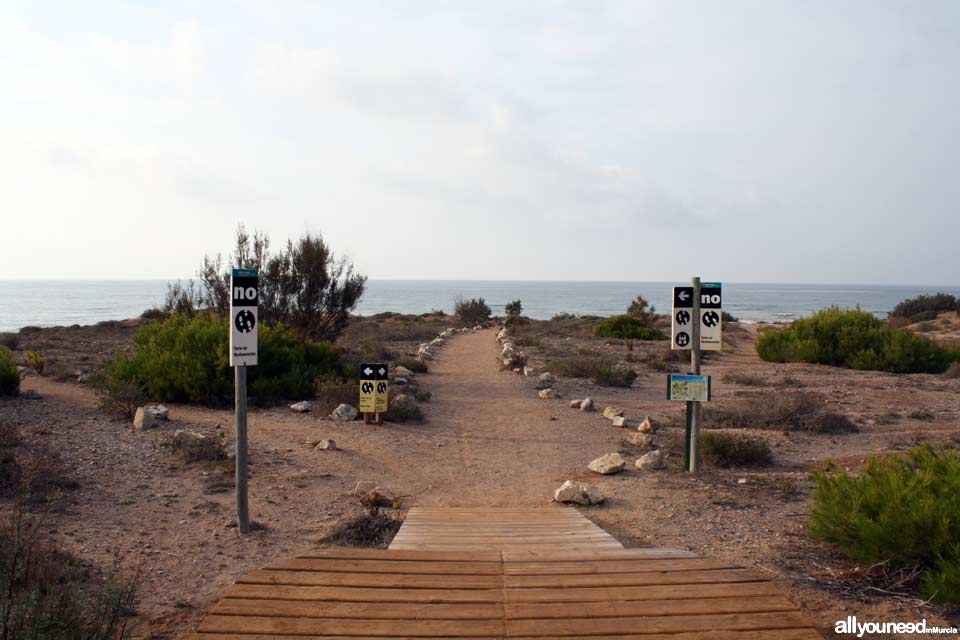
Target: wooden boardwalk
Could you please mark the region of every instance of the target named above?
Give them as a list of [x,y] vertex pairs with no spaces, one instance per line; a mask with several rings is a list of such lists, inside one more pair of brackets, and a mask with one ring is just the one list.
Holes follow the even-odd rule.
[[[317,550],[248,574],[231,587],[198,629],[195,640],[263,640],[331,638],[589,638],[596,640],[668,638],[672,640],[815,640],[820,637],[795,607],[765,577],[727,562],[702,559],[689,552],[666,549],[626,549],[572,509],[512,510],[452,510],[415,508],[389,550]],[[543,523],[558,525],[559,534],[539,545],[535,539]]]

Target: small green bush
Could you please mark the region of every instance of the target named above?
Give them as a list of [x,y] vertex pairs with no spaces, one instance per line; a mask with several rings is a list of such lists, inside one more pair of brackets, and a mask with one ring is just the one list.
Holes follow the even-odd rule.
[[520,299],[511,302],[505,305],[505,313],[508,317],[513,318],[520,318],[522,311],[522,304]]
[[129,419],[133,418],[137,408],[144,404],[146,398],[140,385],[135,379],[121,379],[101,374],[94,377],[92,381],[95,393],[98,399],[98,407],[105,412]]
[[[134,381],[154,400],[165,402],[192,402],[217,406],[231,402],[233,395],[233,372],[228,363],[228,328],[226,319],[201,314],[191,318],[178,314],[164,321],[149,323],[140,328],[134,338],[134,352],[130,355],[120,355],[112,366],[111,376],[114,381]],[[259,332],[258,365],[247,369],[250,403],[267,404],[286,399],[314,398],[314,380],[324,375],[342,375],[338,355],[329,344],[298,340],[289,330],[279,327],[261,327]]]
[[888,570],[917,567],[923,570],[920,592],[923,597],[936,603],[955,606],[960,604],[960,465],[960,455],[955,449],[934,448],[930,444],[908,450],[905,456],[894,454],[869,459],[865,468],[856,477],[834,466],[814,473],[815,486],[810,515],[810,532],[814,537],[837,544],[844,552],[859,561],[871,564],[885,563]]
[[408,395],[401,393],[395,396],[390,398],[388,404],[388,409],[385,415],[386,421],[401,423],[409,421],[416,422],[422,422],[424,418],[424,414],[422,410],[414,399]]
[[703,431],[701,445],[701,451],[704,461],[715,466],[724,467],[762,467],[772,465],[773,457],[769,445],[766,439],[739,434],[735,434],[710,431]]
[[895,318],[906,318],[913,322],[935,319],[939,312],[956,310],[960,309],[957,298],[951,295],[943,293],[938,293],[933,295],[922,295],[904,300],[896,305],[889,315]]
[[610,317],[603,320],[594,327],[593,332],[594,336],[612,338],[647,340],[658,340],[666,338],[662,332],[653,327],[646,325],[642,320],[625,314]]
[[11,352],[7,347],[0,347],[0,396],[15,396],[19,394],[20,384],[20,374],[13,362]]
[[27,362],[34,370],[37,374],[42,376],[46,365],[46,355],[41,351],[31,351],[27,351],[25,355]]
[[721,311],[721,318],[723,323],[732,322],[739,322],[739,318],[726,311]]
[[409,357],[405,358],[402,358],[396,361],[396,365],[404,367],[415,373],[427,373],[429,368],[425,362],[416,358]]
[[479,324],[489,320],[491,314],[491,310],[483,298],[466,300],[459,296],[455,301],[454,312],[466,325],[471,326]]
[[858,309],[846,310],[833,307],[796,321],[788,328],[767,330],[758,337],[756,349],[763,361],[786,362],[794,361],[847,367],[859,370],[877,370],[898,373],[943,373],[949,366],[951,361],[960,358],[960,354],[949,351],[922,337],[901,329],[894,329],[871,314]]
[[604,366],[595,372],[593,379],[596,384],[604,386],[627,388],[631,386],[639,375],[632,369],[620,366]]

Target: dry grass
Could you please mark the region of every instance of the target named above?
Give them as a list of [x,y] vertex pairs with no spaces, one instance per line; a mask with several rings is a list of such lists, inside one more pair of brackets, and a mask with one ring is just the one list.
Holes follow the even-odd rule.
[[823,399],[814,394],[805,392],[787,392],[782,393],[750,397],[727,405],[713,405],[704,407],[704,422],[709,427],[722,427],[769,429],[782,429],[786,431],[808,431],[822,433],[843,433],[857,431],[856,427],[850,419],[840,414],[830,411]]
[[364,513],[342,521],[321,541],[325,543],[349,547],[387,548],[402,524],[402,520],[381,511]]
[[722,382],[730,384],[737,384],[745,386],[750,386],[761,387],[768,386],[768,381],[758,374],[734,370],[727,372],[722,378]]

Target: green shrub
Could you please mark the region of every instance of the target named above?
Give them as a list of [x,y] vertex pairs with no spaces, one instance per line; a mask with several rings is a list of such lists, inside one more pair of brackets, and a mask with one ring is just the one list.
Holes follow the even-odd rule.
[[46,355],[41,351],[31,351],[26,352],[25,356],[28,364],[31,366],[38,375],[42,375],[46,366]]
[[15,396],[19,394],[20,382],[20,374],[13,362],[10,349],[4,347],[0,347],[0,396]]
[[418,422],[422,422],[424,418],[424,414],[422,410],[414,399],[408,395],[401,393],[393,397],[389,398],[388,409],[385,415],[386,421],[401,423],[409,421]]
[[551,319],[551,321],[560,321],[575,320],[579,318],[578,315],[567,312],[561,312],[554,315]]
[[901,329],[894,329],[871,314],[858,309],[846,310],[833,307],[796,321],[788,328],[767,330],[758,338],[756,349],[762,360],[774,362],[796,361],[847,367],[860,370],[877,370],[898,373],[942,373],[949,367],[951,360],[960,358],[960,354],[949,351],[922,337]]
[[739,322],[739,318],[726,311],[721,311],[721,318],[723,323],[732,322]]
[[99,374],[92,380],[95,393],[97,395],[99,408],[105,412],[129,419],[133,418],[137,408],[143,405],[146,400],[143,390],[138,381],[131,379],[121,379],[107,375]]
[[638,295],[630,304],[627,309],[626,314],[640,321],[643,326],[653,326],[656,320],[656,309],[642,296]]
[[960,309],[957,298],[951,295],[943,293],[938,293],[933,295],[922,295],[902,301],[896,305],[889,315],[895,318],[907,318],[912,322],[916,322],[935,319],[940,312]]
[[557,376],[576,378],[593,378],[600,370],[613,364],[612,360],[603,356],[585,355],[572,355],[550,359],[547,363],[547,369]]
[[636,372],[629,368],[618,366],[604,366],[594,373],[593,380],[597,385],[626,388],[631,386],[638,376]]
[[724,467],[758,467],[769,466],[773,461],[772,453],[766,439],[739,434],[735,434],[710,431],[703,431],[701,445],[701,451],[704,461],[715,466]]
[[315,385],[315,391],[314,410],[323,415],[329,415],[341,404],[348,404],[357,407],[359,399],[359,383],[352,380],[343,380],[335,376],[324,376],[317,379]]
[[871,458],[859,475],[854,476],[839,468],[831,467],[814,474],[815,486],[810,515],[810,531],[813,536],[836,544],[847,554],[859,561],[871,564],[885,563],[888,570],[918,567],[923,570],[920,592],[923,597],[937,603],[956,606],[960,603],[960,464],[960,454],[954,449],[934,448],[930,444],[908,450],[905,457],[894,454]]
[[0,347],[5,347],[11,350],[14,350],[18,348],[20,344],[19,336],[15,333],[0,333]]
[[505,313],[508,317],[513,318],[520,318],[522,311],[522,304],[520,299],[511,302],[505,305]]
[[423,361],[416,358],[408,357],[406,358],[402,358],[396,361],[396,365],[404,367],[415,373],[428,373],[428,365]]
[[598,337],[647,340],[659,340],[665,337],[660,331],[653,327],[646,325],[641,319],[624,314],[612,316],[603,320],[594,327],[593,334]]
[[[111,376],[114,381],[134,381],[154,400],[166,402],[189,402],[217,405],[227,404],[233,397],[233,373],[228,364],[228,328],[226,319],[205,315],[190,318],[182,315],[176,315],[164,321],[149,323],[140,328],[134,338],[134,353],[119,356],[112,367]],[[301,399],[314,397],[314,381],[321,376],[342,374],[338,356],[329,344],[298,340],[291,332],[282,327],[261,327],[259,333],[258,366],[248,367],[248,386],[251,403],[266,404],[285,399]]]
[[484,298],[466,300],[459,296],[455,301],[454,312],[466,325],[473,326],[485,322],[490,318],[491,312],[490,308],[485,302]]

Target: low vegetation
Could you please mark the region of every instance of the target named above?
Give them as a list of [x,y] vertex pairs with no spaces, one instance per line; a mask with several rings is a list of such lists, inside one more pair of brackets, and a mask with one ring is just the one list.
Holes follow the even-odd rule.
[[701,445],[701,453],[704,461],[708,464],[720,467],[762,467],[769,466],[773,461],[773,455],[766,439],[748,435],[713,431],[703,431]]
[[121,418],[132,419],[138,407],[142,406],[147,399],[139,382],[133,379],[125,379],[115,376],[100,374],[93,379],[93,388],[98,400],[98,406],[103,411]]
[[45,354],[41,351],[31,351],[33,350],[25,352],[25,357],[28,365],[39,375],[43,376],[47,361]]
[[6,347],[0,347],[0,396],[15,396],[19,394],[21,376],[13,361],[10,349]]
[[907,299],[897,304],[889,314],[891,318],[906,318],[912,323],[937,319],[939,312],[960,310],[960,301],[952,295],[943,293],[939,293],[932,295],[923,295]]
[[522,313],[522,305],[521,300],[517,299],[505,305],[505,314],[508,316],[506,317],[515,319],[520,317]]
[[469,326],[474,326],[490,320],[491,312],[489,307],[485,302],[484,298],[466,300],[459,296],[455,301],[454,308],[454,314],[463,321],[463,323]]
[[593,329],[593,336],[611,338],[645,340],[658,340],[666,338],[657,328],[647,325],[644,321],[632,316],[624,314],[612,316],[601,321]]
[[817,395],[805,392],[785,392],[748,398],[725,405],[707,405],[703,410],[705,424],[710,427],[754,428],[759,429],[781,429],[787,431],[806,431],[822,433],[843,433],[856,431],[856,426],[847,417],[829,410],[825,402]]
[[960,353],[942,348],[929,340],[902,329],[895,329],[871,314],[858,309],[844,310],[833,307],[796,321],[788,328],[766,330],[758,339],[756,349],[762,360],[774,362],[803,362],[847,367],[860,370],[877,370],[898,373],[943,373],[953,360],[960,359]]
[[611,358],[595,355],[581,355],[560,356],[547,361],[547,369],[556,375],[564,377],[590,379],[603,369],[611,367],[614,363]]
[[341,404],[348,404],[357,407],[359,399],[359,387],[357,382],[350,380],[344,380],[336,376],[325,376],[317,379],[315,386],[315,396],[314,400],[315,410],[324,415],[329,415]]
[[640,321],[643,326],[654,327],[656,320],[656,311],[654,306],[650,305],[648,301],[642,296],[637,296],[628,307],[626,313],[627,315]]
[[951,379],[955,379],[960,378],[960,360],[951,364],[950,366],[944,374],[947,378]]
[[616,365],[618,366],[603,366],[594,373],[593,380],[596,384],[610,387],[629,388],[639,375],[632,369],[627,367]]
[[754,386],[758,387],[767,386],[768,382],[763,377],[758,374],[747,372],[733,370],[725,373],[722,378],[722,382],[730,384],[737,384],[745,386]]
[[409,357],[405,357],[396,361],[396,365],[404,367],[415,373],[427,373],[429,369],[428,365],[423,361],[417,358]]
[[411,395],[403,393],[389,399],[388,408],[384,418],[388,421],[399,423],[409,422],[422,422],[425,416],[423,411]]
[[[217,406],[228,403],[233,394],[233,373],[228,363],[228,329],[224,318],[202,315],[191,318],[184,315],[176,315],[164,321],[149,323],[140,328],[134,338],[134,352],[129,355],[120,355],[114,363],[109,374],[112,383],[135,382],[152,400],[168,402],[191,402]],[[259,365],[248,369],[248,385],[251,403],[268,404],[284,399],[313,398],[315,390],[314,382],[318,377],[341,374],[339,357],[329,344],[300,340],[290,331],[281,327],[263,327],[259,334]]]
[[810,531],[813,536],[836,544],[847,554],[858,561],[880,567],[889,572],[904,570],[918,573],[917,587],[922,597],[936,603],[954,606],[960,605],[960,503],[960,453],[956,450],[925,445],[908,450],[905,456],[894,454],[871,458],[858,476],[834,466],[815,473],[815,487],[810,516]]

